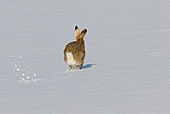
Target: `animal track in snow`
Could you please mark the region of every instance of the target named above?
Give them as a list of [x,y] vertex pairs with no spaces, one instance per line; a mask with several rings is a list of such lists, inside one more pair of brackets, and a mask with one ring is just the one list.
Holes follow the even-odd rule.
[[12,55],[12,59],[13,57],[15,61],[14,66],[14,70],[15,74],[19,80],[19,82],[29,83],[34,82],[36,82],[40,80],[37,76],[37,69],[35,64],[36,64],[34,60],[34,64],[31,64],[31,62],[28,62],[26,59],[25,61],[23,57],[19,55],[19,56]]

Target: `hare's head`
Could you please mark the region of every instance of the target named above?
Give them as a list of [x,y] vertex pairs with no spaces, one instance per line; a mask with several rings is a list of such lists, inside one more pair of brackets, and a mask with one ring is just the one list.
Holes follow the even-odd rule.
[[79,27],[78,29],[78,26],[75,26],[75,31],[76,41],[82,44],[83,46],[84,44],[84,38],[87,32],[87,29],[83,29],[80,33]]

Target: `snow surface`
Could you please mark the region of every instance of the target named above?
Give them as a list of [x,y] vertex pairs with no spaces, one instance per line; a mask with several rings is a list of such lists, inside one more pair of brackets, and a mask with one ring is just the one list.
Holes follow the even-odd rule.
[[[100,0],[88,0],[84,1],[80,0],[68,1],[50,0],[46,1],[40,0],[17,0],[11,1],[5,0],[0,2],[0,81],[0,113],[3,114],[89,114],[170,114],[170,12],[170,0],[110,0],[104,1]],[[82,71],[65,72],[68,68],[63,59],[63,49],[68,42],[75,40],[74,31],[75,25],[78,25],[80,29],[87,28],[88,32],[85,38],[87,55],[85,61]]]

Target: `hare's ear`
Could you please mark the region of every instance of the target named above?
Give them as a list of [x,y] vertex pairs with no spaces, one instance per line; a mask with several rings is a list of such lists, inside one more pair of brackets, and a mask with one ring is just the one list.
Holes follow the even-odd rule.
[[87,29],[83,29],[81,32],[81,36],[83,39],[86,33],[87,33]]
[[78,27],[79,26],[75,26],[75,34],[76,38],[80,36],[80,31]]

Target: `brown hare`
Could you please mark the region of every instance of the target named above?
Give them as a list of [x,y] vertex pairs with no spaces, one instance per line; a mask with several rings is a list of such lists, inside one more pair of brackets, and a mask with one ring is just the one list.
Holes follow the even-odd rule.
[[87,32],[87,31],[88,30],[84,29],[80,32],[79,28],[77,27],[79,26],[75,26],[75,33],[76,41],[71,42],[66,45],[64,51],[64,60],[69,66],[69,70],[82,69],[83,63],[84,63],[85,53],[86,55],[85,48],[84,37]]

